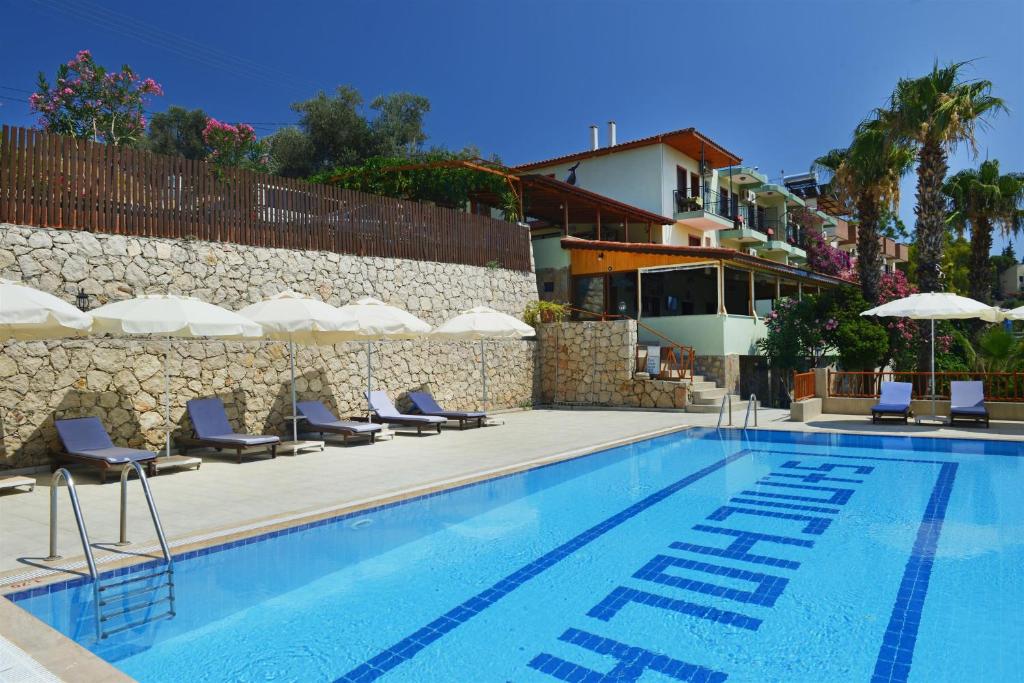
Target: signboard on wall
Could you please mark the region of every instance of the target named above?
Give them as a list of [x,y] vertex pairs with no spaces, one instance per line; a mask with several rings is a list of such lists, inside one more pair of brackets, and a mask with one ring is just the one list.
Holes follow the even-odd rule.
[[647,355],[645,371],[652,377],[657,376],[660,372],[660,354],[661,347],[658,345],[647,345]]

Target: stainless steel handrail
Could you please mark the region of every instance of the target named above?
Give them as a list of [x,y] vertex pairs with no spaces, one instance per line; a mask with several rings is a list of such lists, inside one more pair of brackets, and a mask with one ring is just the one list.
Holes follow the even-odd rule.
[[727,402],[729,407],[729,421],[728,426],[732,426],[733,423],[732,418],[732,407],[731,394],[727,392],[723,397],[720,409],[718,420],[716,427],[720,429],[722,421],[724,409]]
[[747,429],[751,406],[753,404],[754,414],[754,427],[758,427],[758,418],[757,411],[758,411],[756,394],[752,393],[749,398],[744,421],[743,429]]
[[49,556],[45,559],[50,562],[62,558],[57,552],[57,543],[58,493],[60,481],[64,480],[69,493],[70,500],[75,517],[89,572],[92,579],[93,599],[97,640],[102,638],[98,574],[95,561],[81,509],[73,478],[67,468],[60,468],[51,476],[50,499],[50,523]]
[[173,564],[170,552],[155,503],[152,496],[147,477],[142,466],[137,462],[132,462],[127,466],[123,468],[121,476],[120,538],[118,545],[125,545],[129,543],[127,539],[127,478],[132,471],[137,473],[154,525],[165,561],[169,565]]
[[50,523],[49,556],[45,559],[50,562],[61,558],[57,551],[58,490],[61,479],[65,482],[69,495],[90,575],[94,580],[98,578],[95,562],[73,478],[67,468],[60,468],[52,474],[50,489]]

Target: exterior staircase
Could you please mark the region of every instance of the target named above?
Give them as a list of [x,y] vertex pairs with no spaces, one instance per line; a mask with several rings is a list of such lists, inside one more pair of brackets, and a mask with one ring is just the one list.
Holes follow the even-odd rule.
[[[721,408],[721,403],[728,390],[719,388],[715,382],[705,380],[704,376],[694,375],[692,380],[689,384],[690,402],[687,408],[687,412],[696,413],[718,413]],[[732,406],[734,418],[738,413],[742,422],[742,415],[747,409],[748,400],[732,393]],[[759,400],[756,407],[760,407]]]

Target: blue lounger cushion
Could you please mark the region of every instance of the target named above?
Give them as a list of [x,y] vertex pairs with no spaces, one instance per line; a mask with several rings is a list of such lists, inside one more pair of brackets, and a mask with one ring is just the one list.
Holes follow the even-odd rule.
[[372,410],[382,422],[394,421],[410,424],[441,424],[447,421],[444,417],[425,415],[401,414],[387,396],[385,391],[373,391],[366,394]]
[[983,406],[967,406],[963,407],[955,407],[951,409],[954,414],[963,415],[972,415],[983,416],[988,414],[987,408]]
[[908,382],[882,382],[879,403],[872,407],[872,413],[905,414],[909,412],[912,393],[912,385]]
[[976,422],[984,422],[987,427],[989,420],[989,413],[984,404],[984,386],[982,381],[952,381],[951,386],[950,409],[951,423],[958,418],[970,419]]
[[379,424],[346,420],[339,420],[321,401],[305,401],[297,403],[298,412],[305,417],[310,428],[324,427],[333,430],[343,430],[360,434],[367,434],[379,432],[382,428]]
[[114,445],[98,417],[85,417],[55,421],[56,430],[67,453],[78,456],[104,461],[111,465],[126,464],[133,461],[140,462],[156,458],[156,454],[146,450],[118,447]]
[[965,414],[980,415],[987,414],[987,410],[984,405],[984,387],[982,381],[952,381],[951,386],[951,411]]
[[431,415],[457,419],[461,418],[465,419],[486,418],[486,413],[482,411],[453,411],[445,410],[440,406],[429,392],[410,392],[409,397],[416,409],[421,413],[425,415]]
[[278,443],[280,439],[276,436],[243,434],[234,432],[228,421],[222,401],[218,398],[206,398],[187,401],[187,409],[197,438],[201,440],[246,447]]
[[872,412],[897,413],[901,413],[909,411],[909,405],[887,404],[883,404],[879,403],[872,407]]

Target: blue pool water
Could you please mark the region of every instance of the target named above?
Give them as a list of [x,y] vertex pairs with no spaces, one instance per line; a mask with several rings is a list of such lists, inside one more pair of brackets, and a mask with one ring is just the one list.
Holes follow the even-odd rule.
[[141,681],[644,681],[1017,681],[1024,666],[1024,447],[1021,443],[813,434],[695,430],[613,449],[586,457],[180,558],[176,563],[177,616],[95,642],[91,587],[81,582],[11,596],[18,604]]

